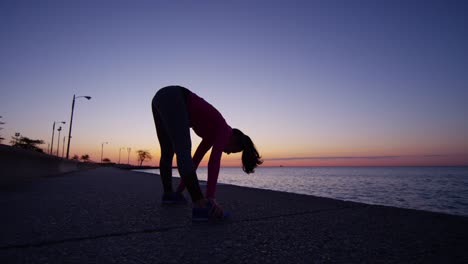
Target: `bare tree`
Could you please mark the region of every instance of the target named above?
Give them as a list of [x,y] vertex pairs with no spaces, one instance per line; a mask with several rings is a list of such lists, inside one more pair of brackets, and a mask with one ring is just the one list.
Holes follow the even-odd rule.
[[148,150],[138,150],[136,151],[138,156],[139,166],[142,166],[142,164],[146,159],[150,160],[152,159],[152,155],[150,154]]

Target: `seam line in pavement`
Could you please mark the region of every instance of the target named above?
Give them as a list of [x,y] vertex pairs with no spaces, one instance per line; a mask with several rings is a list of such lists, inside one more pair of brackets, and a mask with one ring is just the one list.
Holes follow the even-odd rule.
[[0,246],[0,250],[17,249],[21,248],[40,247],[53,245],[60,244],[68,242],[75,242],[89,240],[93,240],[103,238],[118,237],[131,235],[136,234],[152,233],[168,231],[171,230],[181,228],[182,226],[173,227],[138,230],[139,231],[131,231],[115,233],[104,234],[91,236],[78,237],[68,238],[57,240],[52,240],[39,242],[35,243]]
[[[145,229],[143,230],[122,232],[80,237],[75,237],[56,240],[52,240],[33,243],[25,244],[21,244],[0,246],[0,250],[20,249],[25,248],[30,248],[48,246],[60,244],[70,242],[75,242],[105,238],[117,237],[121,237],[131,235],[153,233],[158,233],[172,230],[181,229],[187,227],[187,224],[182,226],[174,226],[162,228]],[[318,210],[312,211],[308,211],[277,215],[262,217],[246,219],[242,219],[237,221],[228,221],[224,224],[232,224],[246,222],[254,222],[283,217],[287,217],[304,215],[317,214],[327,212],[337,211],[349,209],[353,209],[360,208],[366,206],[351,206],[339,208]],[[211,223],[207,223],[208,225]]]

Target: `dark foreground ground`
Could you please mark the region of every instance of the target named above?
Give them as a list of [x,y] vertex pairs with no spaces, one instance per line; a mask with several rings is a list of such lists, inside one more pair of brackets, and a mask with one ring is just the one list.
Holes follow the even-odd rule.
[[161,191],[159,176],[111,168],[96,168],[68,173],[61,176],[48,177],[0,190],[0,204],[2,212],[0,219],[0,263],[468,263],[468,218],[427,212],[361,204],[316,197],[224,185],[218,186],[218,199],[233,215],[231,222],[219,224],[191,223],[190,206],[164,207],[159,206]]

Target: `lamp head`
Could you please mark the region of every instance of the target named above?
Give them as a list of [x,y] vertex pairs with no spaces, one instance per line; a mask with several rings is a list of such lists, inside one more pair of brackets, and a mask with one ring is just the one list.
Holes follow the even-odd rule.
[[90,96],[83,96],[87,99],[89,100],[93,97]]

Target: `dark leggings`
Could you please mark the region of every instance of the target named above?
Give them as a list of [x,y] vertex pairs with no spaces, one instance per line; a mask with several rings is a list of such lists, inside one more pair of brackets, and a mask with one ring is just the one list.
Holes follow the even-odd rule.
[[186,101],[188,90],[179,86],[169,86],[161,89],[157,92],[152,101],[152,110],[161,150],[160,171],[164,192],[169,193],[173,191],[172,186],[172,163],[174,154],[176,154],[178,170],[181,177],[184,182],[193,202],[203,198],[194,166],[191,155],[191,143],[189,121],[189,117],[186,105]]

